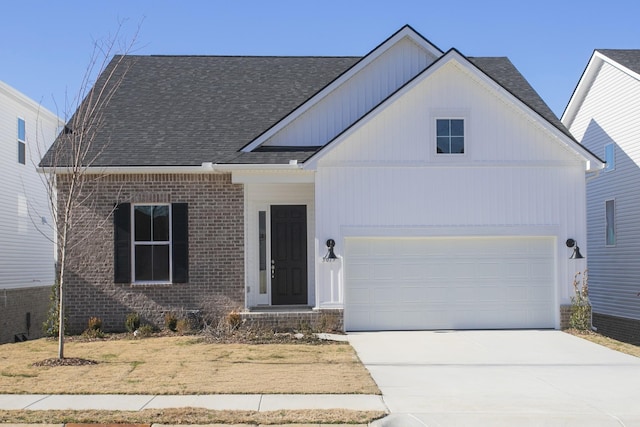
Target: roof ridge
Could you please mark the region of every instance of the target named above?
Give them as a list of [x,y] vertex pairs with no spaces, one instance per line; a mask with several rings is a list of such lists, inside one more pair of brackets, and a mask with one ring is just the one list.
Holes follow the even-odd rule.
[[362,58],[362,55],[210,55],[188,54],[152,54],[148,55],[123,55],[129,57],[158,58],[168,57],[169,58],[324,58],[349,59]]

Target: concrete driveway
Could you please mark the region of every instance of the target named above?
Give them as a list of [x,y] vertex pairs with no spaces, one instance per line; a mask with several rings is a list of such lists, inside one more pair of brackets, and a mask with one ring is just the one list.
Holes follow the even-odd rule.
[[383,332],[349,333],[348,339],[380,388],[392,416],[378,425],[419,426],[640,426],[640,359],[619,353],[559,331],[458,331],[452,332],[421,331],[417,332]]

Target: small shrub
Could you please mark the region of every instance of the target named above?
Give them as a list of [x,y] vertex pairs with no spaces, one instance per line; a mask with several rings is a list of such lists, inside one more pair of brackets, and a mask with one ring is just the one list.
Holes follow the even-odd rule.
[[88,321],[88,327],[83,333],[83,335],[89,338],[104,338],[104,333],[102,330],[102,320],[97,317],[91,317]]
[[[59,333],[58,324],[59,326],[59,287],[56,282],[51,288],[49,299],[49,306],[46,319],[42,325],[43,334],[48,337],[57,337]],[[64,320],[65,331],[68,327],[66,314]]]
[[100,318],[96,317],[91,317],[88,322],[88,329],[93,330],[101,330],[102,328],[102,321]]
[[234,310],[227,314],[226,319],[228,325],[230,329],[231,330],[235,330],[239,328],[242,323],[242,318],[239,312]]
[[[570,327],[581,331],[591,330],[591,306],[588,295],[588,275],[586,269],[584,273],[578,272],[575,274],[573,284],[575,295],[571,297],[571,312],[569,324]],[[582,273],[582,278],[580,281],[580,276]]]
[[132,333],[137,330],[140,326],[140,316],[137,312],[133,312],[129,314],[128,314],[125,321],[125,327],[127,331]]
[[177,320],[176,327],[176,332],[180,334],[181,335],[186,335],[192,333],[193,329],[191,323],[188,319],[184,318],[181,318]]
[[166,313],[164,318],[165,326],[165,327],[171,331],[176,332],[178,319],[177,316],[173,313]]

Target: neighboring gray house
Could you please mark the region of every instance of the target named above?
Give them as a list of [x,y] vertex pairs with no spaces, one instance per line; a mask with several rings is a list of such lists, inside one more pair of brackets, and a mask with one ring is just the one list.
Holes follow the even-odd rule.
[[586,255],[589,272],[590,297],[593,307],[593,323],[600,333],[640,345],[640,234],[640,50],[605,50],[597,49],[593,54],[578,84],[562,118],[563,122],[580,142],[591,151],[605,159],[607,165],[603,171],[587,178],[587,241],[589,249]]
[[54,253],[53,234],[50,227],[52,223],[47,192],[35,167],[40,158],[55,138],[63,121],[39,104],[0,80],[0,299],[0,343],[40,337],[48,306],[50,290],[54,280]]
[[[443,52],[407,25],[363,57],[121,56],[127,73],[104,112],[105,122],[96,140],[101,151],[89,170],[96,191],[73,238],[92,235],[71,254],[67,274],[68,315],[72,331],[82,331],[91,315],[101,317],[107,330],[122,329],[125,316],[133,310],[160,324],[163,312],[200,309],[215,302],[243,311],[243,317],[275,324],[328,323],[347,330],[404,329],[557,328],[565,323],[574,272],[585,267],[580,260],[571,260],[566,239],[576,239],[586,250],[585,173],[603,168],[603,162],[577,142],[507,58],[469,58],[454,49]],[[65,199],[67,180],[61,168],[58,177],[60,199]],[[113,227],[98,227],[113,215]],[[57,144],[74,134],[73,125]]]

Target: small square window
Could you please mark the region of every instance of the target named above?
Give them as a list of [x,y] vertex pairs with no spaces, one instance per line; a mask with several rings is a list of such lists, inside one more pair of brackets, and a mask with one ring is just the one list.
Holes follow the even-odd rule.
[[611,171],[615,169],[615,144],[611,143],[606,145],[605,146],[605,159],[606,165],[604,170],[608,172],[609,171]]
[[436,119],[436,150],[438,154],[463,154],[465,149],[464,144],[464,119]]
[[615,200],[607,200],[605,203],[605,218],[606,226],[605,224],[606,232],[606,236],[605,238],[606,246],[615,246],[616,244],[615,214]]

